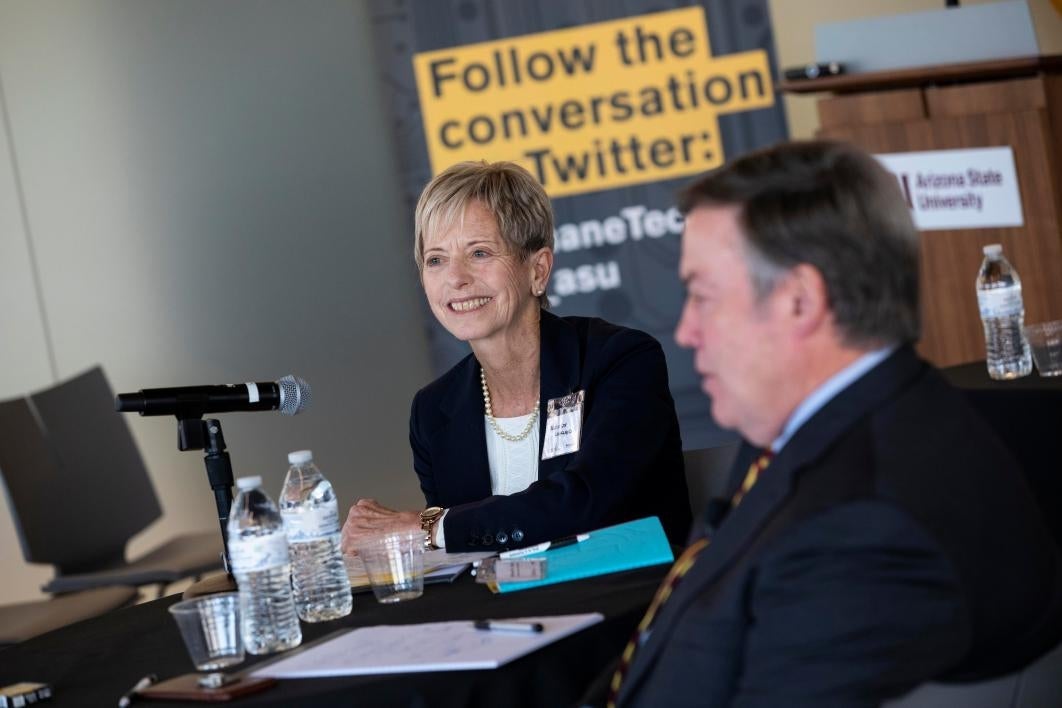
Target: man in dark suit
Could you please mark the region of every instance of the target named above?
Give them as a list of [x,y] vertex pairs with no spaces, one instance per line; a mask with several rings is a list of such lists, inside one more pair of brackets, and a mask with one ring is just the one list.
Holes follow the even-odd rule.
[[675,339],[695,351],[694,361],[717,422],[744,437],[727,500],[716,502],[695,526],[694,542],[672,570],[662,602],[654,602],[613,678],[611,701],[623,706],[874,706],[931,678],[986,677],[1015,670],[1059,640],[1062,564],[1015,462],[986,426],[911,346],[918,336],[918,238],[894,178],[866,154],[840,143],[795,143],[747,155],[689,185],[680,199],[687,219],[679,270],[688,294]]

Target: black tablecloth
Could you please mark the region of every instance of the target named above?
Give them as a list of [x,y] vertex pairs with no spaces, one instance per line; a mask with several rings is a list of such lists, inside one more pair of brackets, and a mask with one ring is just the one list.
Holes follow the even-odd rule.
[[1044,377],[1039,374],[1035,367],[1030,375],[1010,380],[995,380],[989,377],[986,364],[983,360],[944,368],[940,370],[952,385],[961,389],[986,390],[1062,390],[1062,376]]
[[[357,594],[351,616],[324,624],[302,624],[305,644],[347,627],[470,619],[598,612],[605,614],[605,621],[495,670],[426,673],[281,681],[279,685],[262,693],[238,699],[238,706],[566,706],[578,699],[584,689],[621,651],[669,566],[662,566],[502,595],[493,595],[466,574],[449,585],[429,585],[421,599],[390,605],[378,605],[371,595]],[[55,694],[50,706],[114,706],[120,696],[144,675],[154,673],[163,679],[194,671],[175,624],[166,609],[180,598],[172,596],[85,621],[0,651],[0,686],[25,680],[51,683]],[[179,706],[204,704],[138,701],[136,705]],[[241,671],[269,657],[248,657]]]
[[941,371],[951,384],[958,387],[969,402],[991,427],[999,439],[1008,447],[1023,470],[1043,515],[1044,523],[1062,547],[1062,427],[1062,376],[1042,377],[1036,371],[1018,379],[999,381],[989,378],[984,361],[946,368]]

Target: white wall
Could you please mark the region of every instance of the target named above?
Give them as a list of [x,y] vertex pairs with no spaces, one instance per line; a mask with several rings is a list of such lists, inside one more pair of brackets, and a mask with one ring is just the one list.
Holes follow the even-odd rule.
[[[156,386],[272,380],[291,372],[306,378],[314,388],[313,407],[294,419],[266,413],[221,416],[236,474],[263,474],[274,496],[281,486],[288,450],[311,447],[345,505],[360,495],[409,506],[423,503],[411,469],[407,438],[408,408],[413,392],[430,378],[406,210],[399,200],[388,125],[378,96],[367,8],[361,0],[3,0],[0,4],[0,80],[6,111],[0,119],[0,398],[23,395],[102,362],[116,392]],[[176,532],[217,526],[200,452],[177,452],[174,419],[128,417],[152,475],[165,515],[131,545],[134,554]],[[51,571],[24,565],[6,505],[0,507],[0,603],[32,598]]]

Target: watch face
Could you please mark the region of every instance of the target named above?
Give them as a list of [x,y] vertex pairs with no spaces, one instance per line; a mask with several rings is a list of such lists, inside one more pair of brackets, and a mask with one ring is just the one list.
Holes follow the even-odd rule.
[[420,517],[422,526],[426,531],[428,525],[440,516],[443,511],[442,507],[429,507],[420,513]]

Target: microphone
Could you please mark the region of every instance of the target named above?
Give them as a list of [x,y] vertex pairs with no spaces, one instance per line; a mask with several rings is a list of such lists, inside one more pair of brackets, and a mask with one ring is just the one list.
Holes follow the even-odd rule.
[[302,379],[290,374],[275,382],[262,382],[228,385],[215,385],[144,389],[138,392],[118,394],[114,403],[118,412],[138,412],[141,416],[175,415],[179,417],[199,417],[207,413],[278,410],[285,415],[296,415],[311,403],[311,387]]
[[845,73],[845,66],[838,62],[823,62],[821,63],[813,63],[802,66],[788,68],[783,71],[783,75],[785,79],[790,81],[807,80],[835,76]]

